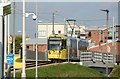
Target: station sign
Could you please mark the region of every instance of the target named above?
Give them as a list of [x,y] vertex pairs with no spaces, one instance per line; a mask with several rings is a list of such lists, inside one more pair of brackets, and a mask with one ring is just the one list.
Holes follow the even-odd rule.
[[11,14],[11,3],[9,2],[7,3],[0,3],[0,15],[5,16],[9,14]]
[[11,66],[14,64],[14,54],[8,54],[7,57],[7,64]]
[[11,14],[11,4],[8,4],[4,6],[3,9],[3,14],[4,16],[10,14]]

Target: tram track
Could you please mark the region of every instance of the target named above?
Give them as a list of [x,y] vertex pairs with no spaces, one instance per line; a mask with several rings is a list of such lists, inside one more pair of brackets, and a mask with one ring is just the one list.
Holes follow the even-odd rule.
[[[36,66],[36,62],[34,61],[27,61],[26,64],[25,68],[27,69],[25,70],[35,68]],[[39,67],[45,65],[52,64],[54,64],[49,61],[44,61],[46,62],[42,61],[43,62],[39,61],[38,62],[37,66]],[[23,69],[21,68],[15,68],[16,73],[17,71],[21,71]],[[14,68],[13,70],[13,66],[11,66],[11,72],[13,72]]]

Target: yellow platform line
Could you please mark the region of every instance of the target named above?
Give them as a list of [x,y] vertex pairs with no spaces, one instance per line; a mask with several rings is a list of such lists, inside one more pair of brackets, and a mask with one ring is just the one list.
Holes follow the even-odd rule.
[[14,58],[14,68],[18,69],[21,68],[22,68],[22,61],[17,53],[16,55],[15,53]]

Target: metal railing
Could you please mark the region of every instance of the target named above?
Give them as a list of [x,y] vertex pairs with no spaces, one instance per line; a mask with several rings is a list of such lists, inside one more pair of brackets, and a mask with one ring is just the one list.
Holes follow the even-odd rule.
[[[80,52],[80,61],[84,62],[88,61],[99,62],[104,62],[104,64],[107,60],[107,53],[96,52],[86,51],[84,52]],[[108,54],[108,62],[111,63],[113,62],[113,55],[109,53]]]

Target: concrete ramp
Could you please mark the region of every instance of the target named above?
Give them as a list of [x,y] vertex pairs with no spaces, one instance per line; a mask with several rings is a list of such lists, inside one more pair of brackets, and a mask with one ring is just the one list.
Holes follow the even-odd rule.
[[[27,50],[26,51],[26,61],[35,61],[36,59],[36,52],[35,51]],[[47,61],[47,53],[45,52],[38,52],[38,61]]]

